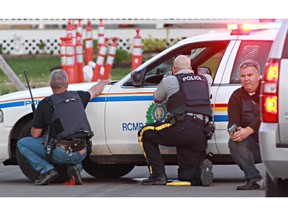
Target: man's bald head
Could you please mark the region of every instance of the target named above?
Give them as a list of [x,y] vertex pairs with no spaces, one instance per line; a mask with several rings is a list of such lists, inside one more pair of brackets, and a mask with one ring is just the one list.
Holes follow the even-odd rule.
[[189,58],[187,56],[183,55],[180,55],[176,57],[174,61],[174,67],[176,67],[178,69],[191,69],[191,62]]

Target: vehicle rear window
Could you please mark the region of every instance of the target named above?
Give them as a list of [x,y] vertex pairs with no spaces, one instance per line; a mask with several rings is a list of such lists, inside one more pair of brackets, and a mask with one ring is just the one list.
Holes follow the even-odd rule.
[[241,62],[247,59],[252,59],[258,62],[260,66],[260,73],[263,74],[265,66],[271,46],[272,46],[272,41],[242,41],[236,56],[230,79],[230,84],[238,84],[240,83],[239,66]]

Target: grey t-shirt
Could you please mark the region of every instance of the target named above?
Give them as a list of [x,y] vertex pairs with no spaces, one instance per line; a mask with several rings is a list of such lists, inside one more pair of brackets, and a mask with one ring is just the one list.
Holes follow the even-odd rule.
[[[154,99],[156,99],[158,101],[163,102],[165,101],[171,96],[175,93],[179,91],[179,84],[177,79],[176,76],[172,75],[170,75],[168,76],[163,78],[161,82],[159,84],[157,88],[154,93]],[[186,74],[193,73],[193,71],[189,69],[181,69],[175,74]]]

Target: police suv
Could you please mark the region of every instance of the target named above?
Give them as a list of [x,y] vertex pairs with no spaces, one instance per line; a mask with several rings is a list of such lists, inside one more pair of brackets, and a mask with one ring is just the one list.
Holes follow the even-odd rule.
[[[228,145],[227,120],[227,103],[232,92],[241,86],[239,80],[239,64],[246,59],[253,59],[258,61],[263,71],[270,48],[278,30],[273,27],[279,27],[278,23],[272,23],[271,29],[267,29],[267,25],[261,22],[259,27],[255,24],[231,25],[232,30],[221,33],[211,33],[185,39],[165,50],[147,61],[118,81],[106,86],[102,94],[89,102],[86,110],[94,135],[92,139],[92,152],[89,159],[85,160],[83,164],[85,171],[94,177],[119,177],[125,175],[138,165],[147,165],[139,144],[137,131],[147,123],[157,121],[164,121],[167,114],[166,106],[153,103],[153,93],[164,76],[170,73],[175,56],[182,54],[190,57],[193,69],[196,73],[204,71],[212,76],[210,92],[210,98],[213,111],[213,121],[216,129],[213,137],[208,143],[207,153],[213,154],[212,160],[214,164],[229,164],[234,163],[229,153]],[[4,165],[13,164],[17,160],[22,171],[32,182],[40,175],[34,172],[17,152],[15,147],[18,139],[25,136],[29,136],[33,116],[31,108],[31,101],[29,91],[21,91],[9,94],[0,97],[0,159],[5,160]],[[174,148],[168,147],[160,147],[166,165],[173,165],[177,164],[176,152]],[[35,106],[41,100],[52,93],[49,87],[32,89]],[[88,90],[94,83],[69,84],[69,90]]]
[[288,115],[288,88],[287,84],[288,78],[288,20],[285,20],[282,25],[271,49],[264,73],[261,94],[261,125],[259,131],[260,150],[263,161],[267,171],[266,176],[266,196],[288,196]]

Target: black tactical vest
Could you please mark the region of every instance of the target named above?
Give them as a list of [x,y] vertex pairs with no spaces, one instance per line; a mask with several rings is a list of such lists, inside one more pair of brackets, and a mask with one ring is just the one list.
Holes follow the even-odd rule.
[[207,81],[204,76],[192,74],[182,74],[176,75],[179,85],[179,91],[174,94],[168,99],[167,104],[167,108],[170,113],[177,114],[190,113],[194,113],[203,114],[207,116],[212,116],[212,110],[210,105],[209,92],[209,87]]
[[53,106],[54,110],[52,117],[51,124],[51,129],[50,136],[59,140],[69,138],[73,138],[75,134],[87,133],[91,131],[90,125],[87,118],[83,104],[79,95],[76,91],[68,91],[62,94],[54,94],[46,98],[49,104]]

